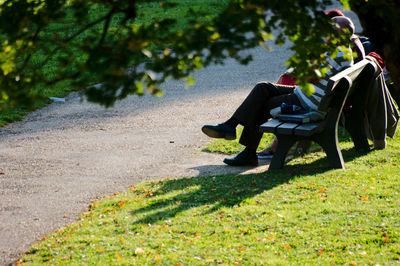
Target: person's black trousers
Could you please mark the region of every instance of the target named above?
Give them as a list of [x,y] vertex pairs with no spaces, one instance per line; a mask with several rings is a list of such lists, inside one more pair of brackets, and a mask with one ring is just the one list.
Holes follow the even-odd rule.
[[239,121],[244,127],[239,143],[245,146],[256,150],[263,134],[259,131],[259,126],[271,118],[270,110],[281,105],[283,103],[301,106],[301,104],[297,96],[293,92],[295,86],[290,86],[271,83],[262,83],[258,83],[234,113],[233,117]]

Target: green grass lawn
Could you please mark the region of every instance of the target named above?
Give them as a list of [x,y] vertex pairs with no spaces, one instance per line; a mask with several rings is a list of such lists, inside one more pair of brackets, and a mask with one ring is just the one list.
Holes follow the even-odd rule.
[[[171,179],[167,177],[163,180],[141,183],[125,191],[94,202],[77,222],[55,232],[33,246],[21,261],[28,264],[91,264],[95,265],[114,264],[125,264],[145,265],[158,263],[164,265],[204,265],[213,264],[236,265],[340,264],[357,265],[400,264],[400,172],[400,138],[398,133],[394,139],[388,139],[388,148],[363,154],[353,151],[352,144],[344,139],[341,143],[347,170],[329,170],[325,154],[319,151],[291,160],[283,170],[247,175],[224,175]],[[216,151],[225,143],[212,142]]]

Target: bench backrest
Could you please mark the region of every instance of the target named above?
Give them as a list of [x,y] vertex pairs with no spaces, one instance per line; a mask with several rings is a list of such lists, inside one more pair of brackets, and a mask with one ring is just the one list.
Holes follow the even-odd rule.
[[[319,111],[326,112],[335,105],[341,105],[340,101],[343,101],[343,105],[347,97],[347,94],[351,93],[352,91],[356,91],[358,87],[363,86],[369,86],[373,78],[378,66],[372,61],[366,58],[357,63],[350,67],[338,73],[329,79],[328,84],[325,91],[326,95],[322,99],[319,107]],[[334,100],[332,103],[332,98]],[[339,106],[340,108],[343,106]]]

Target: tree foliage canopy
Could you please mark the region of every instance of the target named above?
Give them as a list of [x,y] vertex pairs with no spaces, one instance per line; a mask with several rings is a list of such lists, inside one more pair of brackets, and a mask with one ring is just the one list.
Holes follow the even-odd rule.
[[[301,79],[306,76],[320,74],[314,71],[324,59],[324,53],[335,51],[338,41],[342,41],[346,38],[334,32],[324,12],[327,6],[332,4],[332,0],[290,0],[286,1],[270,0],[234,0],[218,1],[220,12],[211,16],[202,10],[190,9],[184,30],[178,27],[179,19],[170,17],[143,19],[143,10],[147,8],[157,8],[166,14],[177,7],[178,3],[171,0],[160,1],[140,0],[0,0],[0,104],[0,108],[17,104],[30,105],[41,96],[40,89],[64,80],[71,80],[71,86],[84,91],[89,100],[108,106],[130,94],[143,94],[145,89],[151,93],[160,93],[159,85],[170,77],[177,79],[185,78],[191,83],[190,73],[212,63],[223,63],[225,58],[232,57],[245,65],[251,60],[251,56],[245,56],[239,51],[261,45],[267,46],[270,40],[280,45],[289,40],[292,44],[290,48],[294,53],[287,64],[295,68],[296,74]],[[399,4],[394,1],[380,1],[346,0],[345,5],[353,7],[360,14],[367,17],[373,14],[376,21],[386,30],[396,30],[393,25],[399,25]],[[386,56],[398,52],[399,47],[392,46],[390,52],[381,52]],[[56,32],[50,30],[62,21],[62,27],[58,26]],[[392,16],[386,16],[385,12],[389,7]],[[321,38],[330,36],[329,40],[326,44]],[[377,44],[382,51],[389,48]],[[399,61],[388,65],[395,68]],[[361,22],[371,22],[364,18],[360,18]],[[91,86],[95,83],[101,83],[101,86]]]

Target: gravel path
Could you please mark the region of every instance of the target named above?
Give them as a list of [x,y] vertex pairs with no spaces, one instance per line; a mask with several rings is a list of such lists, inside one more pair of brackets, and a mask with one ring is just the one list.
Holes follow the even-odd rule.
[[[222,159],[226,156],[201,152],[201,148],[211,140],[199,130],[203,124],[220,122],[228,118],[256,83],[261,80],[276,80],[284,68],[283,63],[288,57],[286,48],[275,48],[273,52],[267,52],[261,48],[250,51],[256,58],[249,66],[242,66],[233,61],[228,61],[222,66],[213,66],[195,73],[196,84],[186,91],[183,82],[171,81],[164,85],[165,96],[161,98],[149,96],[139,97],[133,96],[117,103],[115,107],[108,109],[82,101],[78,93],[73,93],[66,99],[66,103],[54,103],[29,115],[25,120],[10,125],[1,129],[0,134],[0,239],[0,264],[7,264],[19,258],[33,243],[49,233],[76,220],[79,214],[86,209],[92,199],[97,199],[118,191],[126,190],[128,187],[144,180],[171,177],[207,175],[233,172],[237,173],[249,170],[245,168],[234,168],[224,165]],[[267,165],[258,167],[255,171],[266,171]]]

